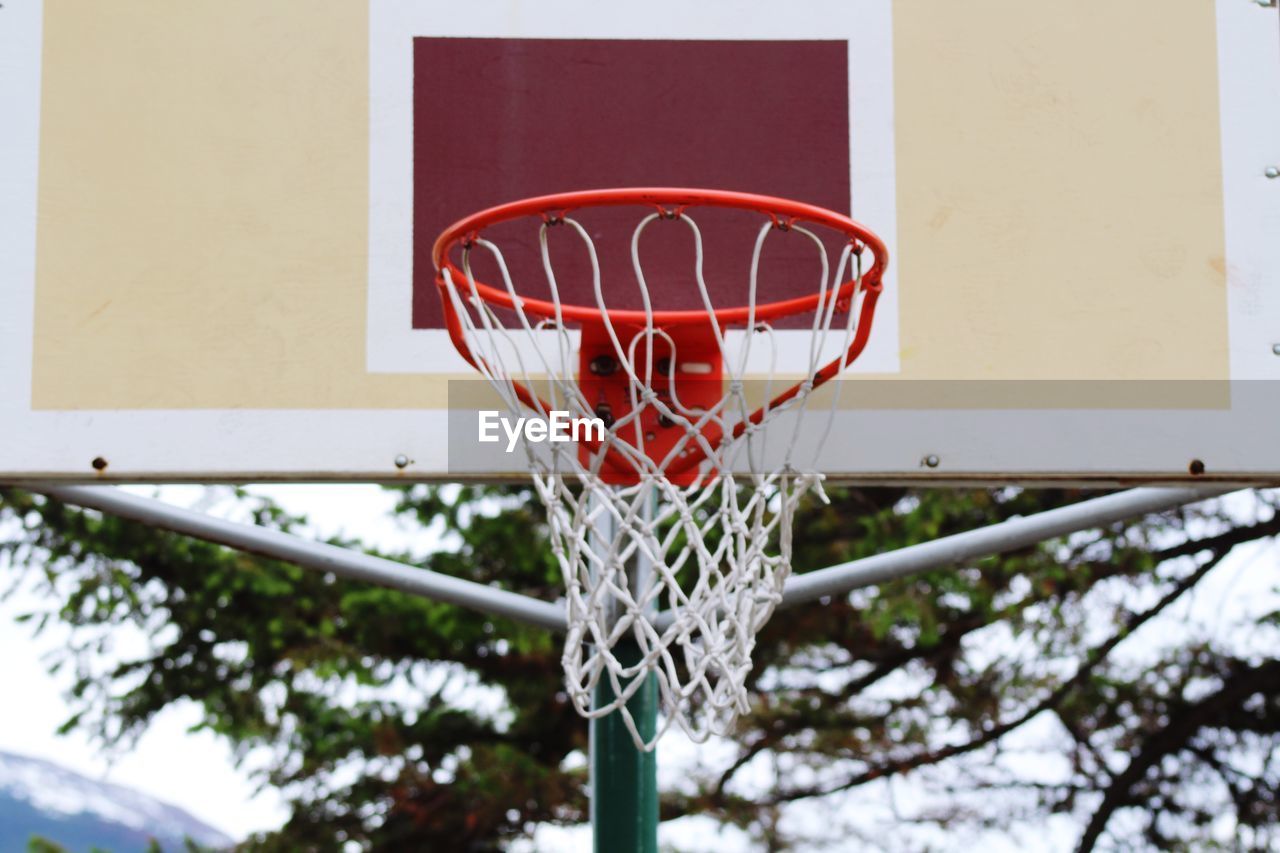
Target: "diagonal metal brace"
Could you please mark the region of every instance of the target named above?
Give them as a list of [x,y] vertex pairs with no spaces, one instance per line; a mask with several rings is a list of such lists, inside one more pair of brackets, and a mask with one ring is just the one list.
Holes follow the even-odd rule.
[[[1071,533],[1090,529],[1226,494],[1239,487],[1155,487],[1137,488],[1006,521],[818,570],[790,577],[785,584],[780,608],[790,607],[972,559],[1008,552]],[[658,630],[665,630],[672,622],[670,615],[663,612],[656,620]]]
[[976,558],[1004,553],[1075,532],[1092,529],[1150,513],[1167,510],[1235,491],[1236,487],[1149,487],[1137,488],[1018,518],[1013,518],[988,526],[791,577],[786,582],[780,607],[788,607]]
[[369,582],[564,633],[568,627],[563,604],[545,602],[524,595],[278,531],[222,519],[155,500],[133,495],[111,486],[55,486],[42,484],[31,488],[62,502],[94,509],[170,531],[233,547],[244,551],[297,564],[305,568],[329,572],[346,579]]

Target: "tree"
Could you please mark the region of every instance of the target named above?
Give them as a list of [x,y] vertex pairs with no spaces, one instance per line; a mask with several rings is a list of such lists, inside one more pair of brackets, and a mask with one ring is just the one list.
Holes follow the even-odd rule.
[[[1230,509],[1215,503],[922,575],[817,605],[778,612],[758,640],[751,686],[755,700],[725,756],[706,757],[661,799],[664,820],[698,813],[743,828],[772,849],[821,840],[833,831],[890,849],[957,844],[957,839],[1049,822],[1087,851],[1099,846],[1265,848],[1275,840],[1280,808],[1280,616],[1274,608],[1232,616],[1231,631],[1171,621],[1233,551],[1267,542],[1280,531],[1274,495],[1261,494]],[[585,820],[585,728],[560,689],[559,640],[546,632],[395,592],[351,583],[8,490],[0,492],[1,546],[18,572],[39,572],[52,606],[34,619],[60,619],[76,628],[76,725],[109,742],[135,734],[165,705],[186,697],[202,706],[205,725],[243,748],[270,746],[274,759],[264,777],[289,795],[293,816],[282,830],[251,841],[253,850],[332,849],[350,841],[370,849],[493,849],[545,822],[572,824]],[[1085,497],[1064,491],[838,489],[829,505],[809,505],[797,523],[796,570],[804,571],[1026,514]],[[402,492],[397,512],[433,529],[443,544],[425,559],[426,567],[554,600],[561,582],[547,546],[543,512],[528,488],[418,486]],[[140,626],[155,639],[150,654],[102,669],[99,645],[124,622]],[[258,524],[290,531],[302,523],[259,497],[240,496]],[[905,785],[913,802],[882,824],[864,805],[891,791]],[[822,821],[804,821],[805,810],[826,809]]]

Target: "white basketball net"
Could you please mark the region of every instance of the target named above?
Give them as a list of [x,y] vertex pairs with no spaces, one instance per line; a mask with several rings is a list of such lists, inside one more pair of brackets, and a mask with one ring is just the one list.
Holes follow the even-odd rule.
[[[639,482],[617,487],[602,481],[602,452],[583,465],[576,443],[525,444],[534,485],[548,512],[550,539],[566,583],[568,630],[563,656],[567,692],[579,713],[591,719],[619,711],[639,748],[648,750],[673,723],[697,741],[728,732],[739,714],[748,711],[747,683],[755,637],[777,606],[790,571],[792,517],[801,498],[810,489],[825,501],[813,462],[831,427],[839,382],[803,466],[796,461],[798,441],[818,369],[850,348],[863,302],[861,257],[846,244],[833,269],[820,237],[798,224],[788,228],[810,239],[821,261],[820,297],[805,336],[808,348],[807,372],[782,379],[771,389],[780,333],[754,317],[761,254],[769,235],[781,228],[771,220],[762,224],[755,241],[749,277],[739,303],[753,308],[747,323],[736,335],[709,322],[723,358],[725,392],[720,404],[707,411],[683,406],[674,391],[664,400],[652,390],[655,362],[649,342],[659,339],[674,348],[670,335],[656,325],[639,251],[640,236],[657,218],[677,219],[688,227],[697,248],[694,275],[707,315],[715,311],[702,272],[702,234],[689,213],[648,215],[634,228],[631,256],[647,322],[643,331],[624,344],[608,319],[606,293],[592,238],[578,221],[568,217],[541,223],[538,244],[556,318],[526,316],[500,248],[479,236],[462,248],[463,282],[442,270],[447,292],[462,323],[475,363],[504,399],[514,417],[535,414],[516,397],[516,383],[538,390],[539,406],[588,418],[596,416],[579,389],[575,334],[563,321],[555,270],[548,247],[548,229],[561,223],[578,236],[590,258],[596,302],[630,389],[631,411],[608,427],[604,444],[635,467]],[[635,444],[619,434],[651,406],[683,433],[666,459],[647,456],[642,432]],[[490,254],[515,305],[504,324],[497,311],[477,295],[470,254],[478,248]],[[642,732],[626,705],[652,673],[656,678],[662,720],[654,733]],[[747,401],[746,379],[762,381],[765,401],[797,382],[799,393],[735,437],[733,430],[761,406]],[[693,485],[675,485],[664,474],[668,463],[697,447],[706,455]],[[837,307],[836,290],[850,279],[855,282],[854,296]],[[761,347],[769,354],[763,376],[756,375]],[[713,446],[705,437],[709,426],[725,437]],[[770,429],[787,431],[774,446],[768,443]]]

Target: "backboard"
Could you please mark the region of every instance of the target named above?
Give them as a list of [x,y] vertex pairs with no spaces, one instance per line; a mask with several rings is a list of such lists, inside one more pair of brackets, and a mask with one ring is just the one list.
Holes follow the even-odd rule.
[[[445,226],[477,209],[531,195],[614,185],[704,186],[788,197],[853,215],[885,239],[891,261],[869,346],[853,367],[819,466],[833,478],[875,482],[1115,482],[1193,479],[1280,481],[1280,112],[1280,25],[1275,8],[1244,0],[1029,3],[1016,0],[799,0],[786,4],[661,0],[623,6],[580,0],[498,3],[199,0],[180,4],[19,0],[0,12],[0,479],[211,481],[524,478],[523,454],[471,458],[466,451],[472,372],[447,342],[430,260],[431,243]],[[741,237],[712,229],[707,243],[727,265],[713,287],[740,287]],[[621,226],[607,217],[591,226],[607,236]],[[780,275],[779,294],[804,285]],[[788,267],[786,247],[769,262]]]

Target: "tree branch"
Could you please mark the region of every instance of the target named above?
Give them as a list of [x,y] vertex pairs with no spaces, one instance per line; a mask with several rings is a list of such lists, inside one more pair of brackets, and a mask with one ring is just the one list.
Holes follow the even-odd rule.
[[1173,588],[1149,609],[1130,616],[1125,625],[1111,637],[1090,651],[1077,671],[1043,699],[1015,718],[994,726],[973,740],[923,753],[901,761],[888,763],[873,767],[836,786],[825,788],[810,787],[781,792],[768,802],[776,803],[823,796],[849,789],[886,776],[905,773],[923,766],[934,764],[978,749],[994,742],[1042,713],[1055,707],[1099,666],[1115,648],[1141,626],[1162,612],[1202,579],[1221,561],[1227,552],[1217,553],[1194,571],[1174,584]]
[[1133,789],[1162,758],[1179,750],[1201,729],[1213,723],[1215,718],[1237,707],[1250,697],[1280,683],[1280,660],[1271,660],[1259,666],[1238,665],[1219,691],[1198,702],[1189,704],[1164,727],[1145,740],[1124,771],[1115,777],[1105,792],[1102,802],[1089,821],[1077,847],[1078,853],[1086,853],[1094,848],[1110,819],[1118,809],[1130,802]]

